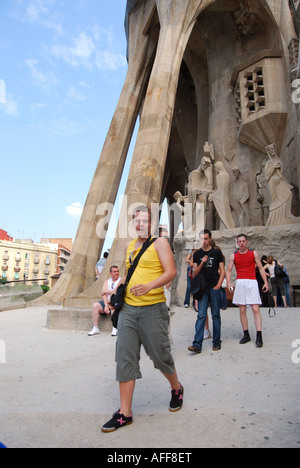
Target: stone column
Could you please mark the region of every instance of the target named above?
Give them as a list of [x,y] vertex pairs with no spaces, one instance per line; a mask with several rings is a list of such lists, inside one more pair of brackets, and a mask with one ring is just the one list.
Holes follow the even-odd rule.
[[[180,69],[184,52],[192,30],[202,5],[202,0],[155,0],[160,23],[160,32],[157,51],[146,95],[134,152],[126,189],[127,205],[122,208],[121,218],[123,223],[129,224],[131,220],[127,213],[127,208],[136,203],[149,205],[153,203],[160,203],[163,180],[176,97]],[[108,261],[103,273],[107,275],[108,269],[112,262],[122,268],[124,260],[127,238],[120,238],[116,237]],[[99,290],[98,281],[82,295],[86,297],[97,296]],[[116,232],[120,232],[120,222]],[[75,301],[67,301],[69,305]]]
[[61,303],[65,297],[78,295],[95,281],[95,265],[99,258],[105,238],[105,233],[100,240],[96,228],[101,216],[97,214],[97,207],[102,204],[114,204],[121,178],[128,150],[135,124],[141,105],[149,63],[153,58],[155,47],[150,37],[143,35],[146,18],[150,17],[146,5],[142,10],[142,15],[138,11],[130,23],[129,31],[131,47],[129,58],[129,67],[124,86],[115,112],[110,127],[88,195],[80,222],[71,256],[66,270],[56,284],[44,298],[45,303]]

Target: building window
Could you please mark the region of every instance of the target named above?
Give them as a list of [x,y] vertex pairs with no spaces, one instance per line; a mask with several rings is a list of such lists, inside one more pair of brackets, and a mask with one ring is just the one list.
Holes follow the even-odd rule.
[[247,101],[248,114],[255,113],[266,107],[263,71],[262,67],[258,67],[252,72],[248,70],[245,74],[245,89]]

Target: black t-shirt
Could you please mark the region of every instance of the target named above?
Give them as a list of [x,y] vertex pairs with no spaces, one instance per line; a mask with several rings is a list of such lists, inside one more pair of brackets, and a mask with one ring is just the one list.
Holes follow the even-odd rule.
[[201,249],[194,253],[193,258],[193,262],[199,266],[202,260],[206,256],[208,256],[208,260],[204,265],[201,271],[205,278],[207,287],[214,288],[217,284],[219,280],[220,276],[218,271],[219,269],[219,264],[224,262],[223,256],[220,250],[216,249],[212,249],[208,251],[203,251],[205,250]]

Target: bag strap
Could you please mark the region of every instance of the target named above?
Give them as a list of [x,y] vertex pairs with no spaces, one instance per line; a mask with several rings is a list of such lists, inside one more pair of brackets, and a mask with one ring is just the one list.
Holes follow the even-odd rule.
[[125,289],[129,283],[132,276],[137,266],[139,261],[142,256],[146,251],[157,239],[158,238],[154,237],[152,239],[151,235],[144,243],[141,249],[141,250],[135,259],[133,263],[130,267],[128,271],[125,283]]

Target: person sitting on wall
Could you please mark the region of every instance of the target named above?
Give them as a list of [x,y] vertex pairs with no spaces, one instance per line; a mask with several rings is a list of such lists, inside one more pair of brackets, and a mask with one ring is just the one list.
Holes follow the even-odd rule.
[[[100,333],[99,326],[99,321],[100,315],[106,317],[110,314],[113,316],[114,310],[110,303],[110,299],[112,294],[114,294],[121,280],[119,273],[119,268],[116,266],[112,266],[110,269],[110,276],[112,277],[105,281],[103,286],[102,293],[103,300],[100,301],[94,304],[92,307],[93,329],[87,334],[91,337]],[[117,330],[113,327],[112,332],[112,336],[117,336]]]

